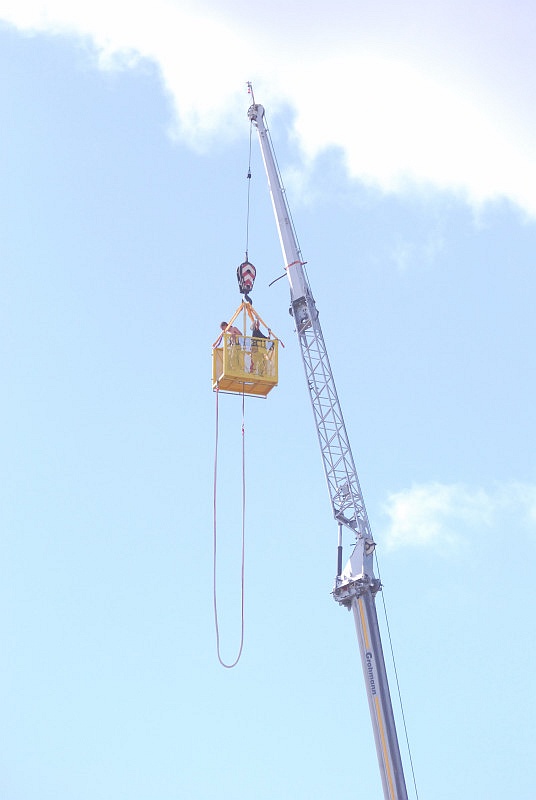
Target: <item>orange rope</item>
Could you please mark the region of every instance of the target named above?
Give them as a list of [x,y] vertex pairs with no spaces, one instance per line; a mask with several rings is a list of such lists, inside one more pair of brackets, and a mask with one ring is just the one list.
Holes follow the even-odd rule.
[[219,389],[216,387],[216,421],[213,494],[213,602],[216,637],[217,653],[218,660],[223,667],[230,669],[237,665],[242,653],[244,641],[244,626],[245,568],[245,500],[246,496],[245,465],[245,426],[244,422],[245,412],[245,396],[242,392],[242,534],[241,557],[241,631],[239,651],[235,660],[231,663],[224,662],[221,656],[217,601],[217,473],[218,451],[219,417]]

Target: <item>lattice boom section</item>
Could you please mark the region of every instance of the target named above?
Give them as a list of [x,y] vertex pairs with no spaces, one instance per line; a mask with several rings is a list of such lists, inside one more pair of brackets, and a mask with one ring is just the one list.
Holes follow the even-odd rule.
[[357,474],[352,455],[321,329],[318,323],[313,323],[300,332],[299,339],[318,434],[324,463],[324,467],[335,517],[348,526],[365,536],[370,536],[370,528]]

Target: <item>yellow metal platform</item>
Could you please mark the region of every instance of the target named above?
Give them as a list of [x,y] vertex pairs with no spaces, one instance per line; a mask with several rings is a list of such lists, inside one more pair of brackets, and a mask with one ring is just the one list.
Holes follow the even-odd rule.
[[238,336],[224,332],[222,346],[213,348],[213,368],[212,372],[213,390],[264,397],[278,384],[278,340],[248,336]]

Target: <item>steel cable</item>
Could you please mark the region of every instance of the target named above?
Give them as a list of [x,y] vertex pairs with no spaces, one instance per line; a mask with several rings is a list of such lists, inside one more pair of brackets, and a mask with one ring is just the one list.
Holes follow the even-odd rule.
[[[396,684],[399,703],[407,748],[415,793],[416,800],[419,798],[417,786],[409,737],[404,710],[400,685],[394,652],[394,648],[392,640],[385,598],[385,593],[383,590],[381,593],[387,632]],[[375,557],[378,576],[381,585],[381,576],[377,552],[374,553]]]

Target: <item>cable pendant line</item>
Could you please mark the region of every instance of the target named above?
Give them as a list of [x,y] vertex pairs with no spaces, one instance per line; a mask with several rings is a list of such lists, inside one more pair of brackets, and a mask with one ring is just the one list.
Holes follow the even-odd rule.
[[213,502],[213,602],[218,662],[225,668],[229,669],[233,668],[238,664],[243,650],[245,621],[244,611],[245,585],[245,520],[246,498],[245,461],[245,394],[242,392],[242,423],[241,427],[242,443],[242,523],[241,546],[241,630],[239,650],[235,660],[231,663],[226,663],[221,656],[217,596],[217,476],[218,454],[219,424],[219,389],[216,387],[216,421],[214,467]]
[[[418,791],[412,756],[405,716],[398,674],[394,652],[394,648],[392,640],[385,598],[385,592],[381,591],[382,600],[385,618],[390,650],[395,678],[399,703],[404,731],[406,744],[408,751],[409,759],[416,799],[419,800],[419,796]],[[382,586],[380,570],[377,551],[374,552],[377,571],[380,582],[380,586]]]

